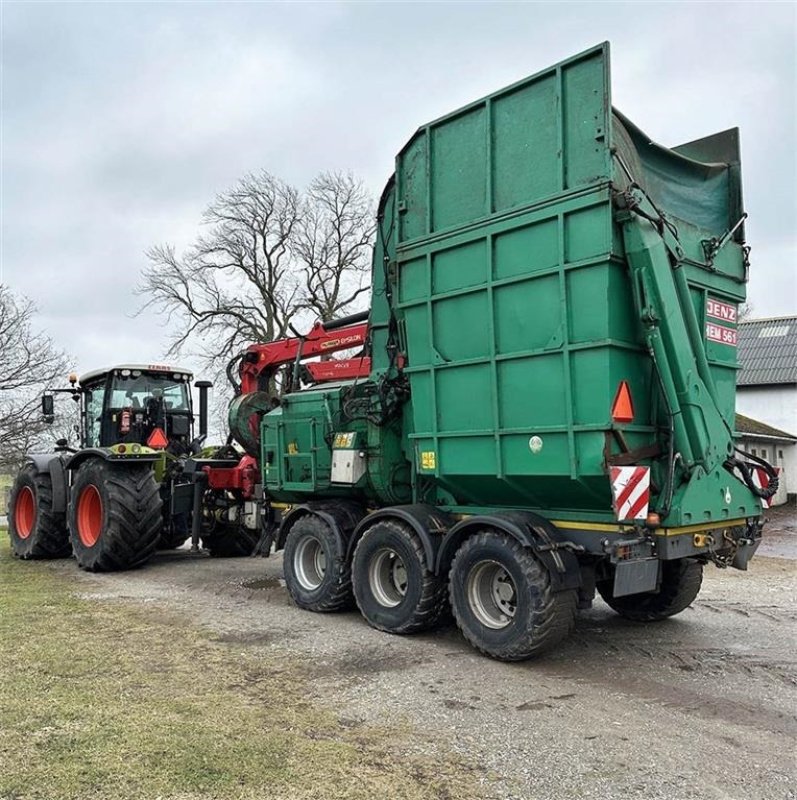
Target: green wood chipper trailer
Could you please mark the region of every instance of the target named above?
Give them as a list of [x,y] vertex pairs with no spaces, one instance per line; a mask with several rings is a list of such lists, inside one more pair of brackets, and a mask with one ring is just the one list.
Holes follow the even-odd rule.
[[[179,459],[180,531],[198,545],[206,519],[225,519],[232,506],[259,532],[258,552],[283,549],[286,585],[300,608],[331,612],[356,604],[371,626],[397,635],[431,628],[452,613],[467,640],[498,660],[522,660],[546,650],[570,632],[577,608],[588,607],[597,592],[618,613],[636,621],[657,621],[684,611],[699,593],[704,564],[745,569],[761,540],[763,507],[778,485],[773,468],[734,446],[737,310],[744,298],[750,260],[744,234],[738,131],[730,130],[669,149],[659,146],[611,105],[608,44],[598,46],[421,127],[401,150],[378,206],[370,314],[316,325],[307,336],[251,345],[229,371],[238,395],[230,407],[231,432],[247,455],[190,453]],[[353,358],[310,360],[349,347],[363,347]],[[31,499],[30,528],[37,525]]]
[[371,626],[396,634],[428,629],[451,611],[466,638],[484,653],[503,660],[523,660],[548,648],[570,632],[576,608],[589,606],[596,591],[621,615],[645,622],[682,612],[698,596],[704,564],[745,569],[760,542],[763,509],[776,481],[771,466],[744,456],[734,446],[737,310],[744,299],[749,266],[744,236],[738,130],[730,130],[669,149],[656,144],[611,104],[608,44],[600,45],[419,128],[402,149],[379,203],[366,366],[355,380],[315,384],[282,395],[278,407],[260,415],[259,459],[265,505],[282,511],[266,532],[284,552],[286,585],[299,606],[320,612],[345,608],[353,598]]

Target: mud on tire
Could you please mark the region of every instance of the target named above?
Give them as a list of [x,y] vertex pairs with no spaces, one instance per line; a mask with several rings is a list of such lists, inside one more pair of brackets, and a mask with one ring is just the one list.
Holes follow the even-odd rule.
[[22,559],[48,559],[68,557],[72,551],[64,513],[52,512],[53,496],[51,476],[47,473],[39,472],[34,464],[30,463],[22,467],[16,478],[11,491],[8,516],[10,541],[14,555]]
[[662,578],[659,592],[642,593],[613,598],[613,577],[596,583],[596,587],[602,598],[616,613],[630,620],[642,622],[659,621],[675,615],[685,610],[696,598],[701,588],[703,572],[703,565],[696,561],[687,559],[662,562]]
[[409,634],[436,627],[449,614],[448,593],[445,579],[434,574],[426,563],[425,551],[418,537],[406,526],[394,520],[381,520],[367,529],[357,544],[352,567],[356,602],[362,614],[372,627],[394,634]]
[[345,544],[337,537],[324,520],[312,515],[306,515],[297,520],[290,528],[284,545],[283,566],[286,585],[296,605],[302,608],[317,612],[335,612],[353,607],[351,565],[347,559]]
[[88,571],[113,571],[134,568],[146,562],[156,550],[162,529],[162,499],[152,470],[148,465],[115,463],[93,458],[82,464],[77,471],[72,487],[67,517],[72,546],[79,565]]
[[575,624],[576,591],[570,590],[553,592],[548,571],[530,550],[508,535],[493,531],[482,531],[465,541],[456,554],[449,573],[449,585],[452,607],[456,621],[466,639],[476,648],[485,654],[502,661],[520,661],[534,657],[548,650],[568,635]]

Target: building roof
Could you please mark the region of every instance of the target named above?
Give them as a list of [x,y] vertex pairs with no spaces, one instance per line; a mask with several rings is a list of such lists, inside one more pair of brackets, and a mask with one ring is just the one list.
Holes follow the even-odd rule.
[[738,433],[747,436],[760,436],[770,438],[778,439],[785,441],[797,442],[797,436],[791,434],[754,419],[745,416],[737,413],[735,416],[735,428]]
[[749,320],[739,325],[738,357],[742,367],[737,377],[737,385],[746,386],[797,383],[797,316]]

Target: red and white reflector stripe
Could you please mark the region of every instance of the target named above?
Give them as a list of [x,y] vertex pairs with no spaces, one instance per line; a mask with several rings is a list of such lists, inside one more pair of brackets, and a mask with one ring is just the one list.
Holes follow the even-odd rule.
[[650,495],[650,468],[641,466],[610,467],[610,477],[614,509],[618,520],[645,519],[648,515]]
[[[752,481],[755,486],[762,490],[766,489],[769,485],[770,481],[769,473],[762,467],[755,467],[754,465],[752,472]],[[760,498],[763,507],[767,509],[771,507],[774,496],[767,499],[763,498]],[[780,474],[780,467],[775,467],[776,474]]]

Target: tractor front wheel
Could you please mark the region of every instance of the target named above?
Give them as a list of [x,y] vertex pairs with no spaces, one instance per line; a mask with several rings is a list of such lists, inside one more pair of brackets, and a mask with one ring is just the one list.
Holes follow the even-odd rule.
[[9,508],[9,532],[13,554],[22,559],[47,559],[68,557],[71,553],[71,547],[65,521],[65,514],[52,512],[53,494],[51,476],[47,473],[39,472],[35,465],[31,463],[25,465],[18,474],[11,492]]
[[72,487],[68,512],[68,525],[73,550],[80,567],[90,571],[116,571],[136,567],[147,561],[156,550],[162,527],[162,501],[152,469],[148,465],[116,463],[94,458],[85,462],[79,467]]

